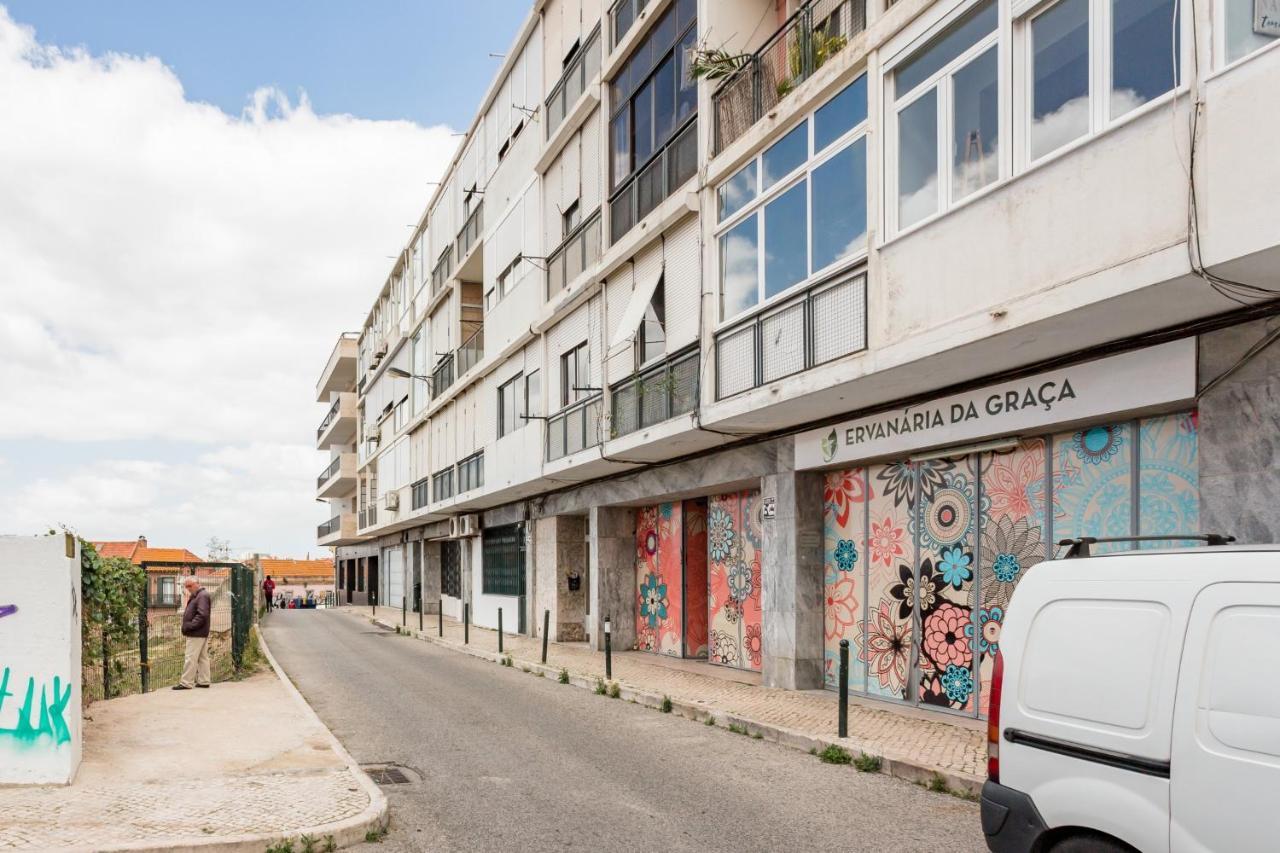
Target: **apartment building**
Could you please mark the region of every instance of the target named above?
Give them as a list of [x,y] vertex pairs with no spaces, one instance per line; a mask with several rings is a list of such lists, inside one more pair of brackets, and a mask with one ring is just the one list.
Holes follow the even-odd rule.
[[[1280,524],[1272,449],[1280,411],[1276,383],[1280,254],[1280,112],[1268,108],[1280,83],[1279,32],[1252,0],[811,0],[542,0],[534,4],[420,222],[380,289],[358,338],[341,338],[318,387],[330,410],[319,439],[333,459],[317,487],[337,513],[318,540],[336,546],[339,598],[460,615],[465,602],[475,623],[537,634],[549,610],[551,639],[600,645],[606,619],[614,646],[761,672],[763,684],[796,689],[833,686],[840,639],[851,641],[853,692],[890,703],[981,717],[1003,616],[1019,577],[1067,537],[1227,532],[1245,541],[1275,541]],[[1102,650],[1082,636],[1073,678],[1088,678]]]

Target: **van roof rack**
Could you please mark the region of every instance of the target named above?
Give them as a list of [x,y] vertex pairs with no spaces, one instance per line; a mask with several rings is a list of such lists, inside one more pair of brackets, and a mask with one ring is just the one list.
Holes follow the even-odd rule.
[[1197,540],[1205,542],[1207,546],[1224,546],[1235,541],[1235,536],[1213,533],[1205,534],[1183,534],[1106,537],[1079,537],[1060,540],[1057,545],[1069,548],[1062,559],[1082,558],[1091,556],[1091,545],[1099,543],[1124,542]]

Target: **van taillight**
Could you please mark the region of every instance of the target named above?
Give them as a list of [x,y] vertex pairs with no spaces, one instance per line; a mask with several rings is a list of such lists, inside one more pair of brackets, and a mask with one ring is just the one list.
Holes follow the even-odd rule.
[[987,733],[988,775],[990,781],[999,783],[999,737],[1000,725],[999,721],[1003,676],[1003,656],[1001,652],[997,651],[994,662],[989,700]]

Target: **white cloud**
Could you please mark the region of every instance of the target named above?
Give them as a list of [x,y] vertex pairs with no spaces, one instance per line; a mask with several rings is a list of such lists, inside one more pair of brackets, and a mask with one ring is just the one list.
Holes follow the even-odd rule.
[[[162,527],[163,513],[230,513],[215,532],[238,542],[235,528],[266,507],[279,516],[280,503],[257,505],[257,494],[301,501],[309,523],[319,512],[312,502],[315,476],[323,462],[310,443],[324,411],[313,401],[314,383],[339,332],[359,328],[373,295],[428,199],[428,182],[441,174],[457,145],[448,128],[315,114],[303,94],[294,102],[271,88],[256,91],[239,117],[185,98],[179,78],[158,59],[50,48],[0,8],[0,103],[5,104],[0,156],[0,440],[47,439],[69,442],[172,440],[199,444],[214,469],[253,494],[222,502],[213,485],[208,498],[191,490],[176,504],[153,470],[118,459],[55,482],[0,485],[0,504],[16,505],[14,489],[24,487],[24,500],[43,502],[41,519],[57,507],[60,518],[85,530],[110,526],[112,535],[144,533],[146,513]],[[89,496],[119,503],[108,515]],[[315,541],[310,527],[291,541]]]

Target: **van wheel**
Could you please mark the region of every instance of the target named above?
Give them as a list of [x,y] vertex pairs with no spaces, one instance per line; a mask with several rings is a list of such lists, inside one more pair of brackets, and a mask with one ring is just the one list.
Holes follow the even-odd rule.
[[1133,847],[1109,836],[1096,833],[1078,833],[1060,839],[1052,843],[1047,849],[1047,853],[1138,853]]

